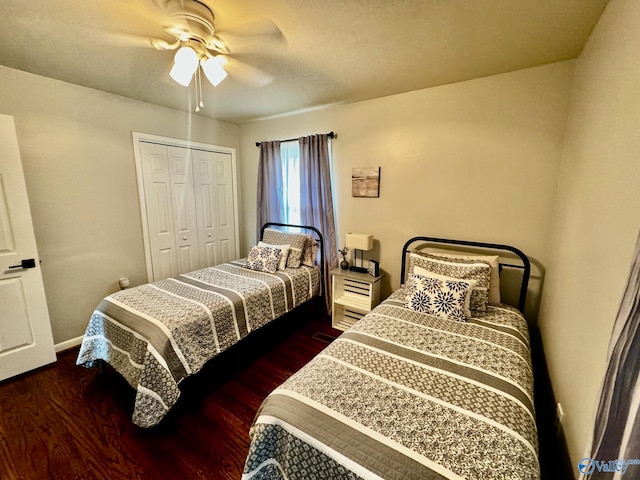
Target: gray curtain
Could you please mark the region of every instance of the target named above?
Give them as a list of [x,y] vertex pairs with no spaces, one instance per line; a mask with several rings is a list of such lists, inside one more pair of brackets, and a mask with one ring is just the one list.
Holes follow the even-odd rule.
[[[324,278],[323,290],[325,297],[327,312],[331,308],[331,289],[329,283],[329,272],[338,265],[330,166],[329,145],[329,136],[324,134],[298,138],[300,153],[300,224],[316,227],[323,234],[324,263],[322,267]],[[283,189],[284,185],[283,167],[280,150],[281,141],[261,142],[258,171],[257,194],[257,213],[256,238],[259,238],[260,230],[265,222],[275,222],[286,223]]]
[[324,265],[322,265],[325,283],[323,289],[325,296],[327,312],[330,310],[331,300],[331,289],[329,285],[329,271],[338,266],[338,261],[331,180],[329,146],[329,139],[327,133],[299,138],[300,150],[301,202],[301,220],[303,224],[315,226],[323,234],[324,242]]
[[[627,285],[613,329],[609,350],[609,361],[602,388],[595,422],[590,456],[582,460],[579,468],[582,473],[581,478],[592,480],[619,478],[620,472],[614,477],[610,472],[601,471],[595,462],[608,462],[612,460],[627,460],[640,458],[640,385],[639,381],[640,361],[640,338],[639,334],[640,316],[640,235],[636,244],[633,262]],[[640,465],[629,464],[623,478],[640,478]]]
[[280,151],[280,141],[271,141],[269,142],[261,142],[260,146],[257,187],[257,213],[256,238],[259,239],[261,227],[267,222],[284,222],[283,187],[283,175]]

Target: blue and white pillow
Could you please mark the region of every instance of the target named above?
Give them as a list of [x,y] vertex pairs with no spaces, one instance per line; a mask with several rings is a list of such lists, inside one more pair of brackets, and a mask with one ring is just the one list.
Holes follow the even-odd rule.
[[454,259],[447,259],[421,252],[411,252],[409,260],[409,273],[413,274],[416,266],[424,268],[430,272],[437,274],[462,280],[477,280],[471,294],[470,305],[471,310],[476,310],[482,312],[487,310],[491,268],[488,262],[474,260]]
[[246,262],[245,267],[252,270],[273,273],[277,271],[281,255],[281,251],[279,248],[271,247],[264,247],[256,246],[251,249]]
[[463,322],[467,319],[469,311],[469,296],[475,284],[475,280],[461,280],[432,274],[426,275],[412,274],[409,278],[406,306],[413,310],[443,318]]

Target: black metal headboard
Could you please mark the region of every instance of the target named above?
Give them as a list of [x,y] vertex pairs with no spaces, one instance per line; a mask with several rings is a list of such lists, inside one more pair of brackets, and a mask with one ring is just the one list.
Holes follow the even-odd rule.
[[318,243],[319,247],[320,259],[321,291],[321,296],[324,296],[325,285],[324,282],[324,245],[323,236],[319,230],[312,226],[290,224],[271,222],[267,222],[261,227],[260,236],[261,240],[264,236],[264,230],[270,227],[282,227],[293,228],[312,231],[315,235],[315,239]]
[[500,251],[513,253],[522,261],[522,265],[517,265],[500,262],[500,267],[514,268],[523,270],[520,290],[518,302],[518,309],[522,312],[524,312],[531,268],[529,259],[522,251],[514,247],[506,245],[478,242],[421,236],[417,236],[410,239],[404,244],[402,252],[401,283],[404,284],[406,277],[406,265],[407,253],[411,253],[410,245],[417,242],[435,244],[456,245],[483,249],[483,252],[492,253],[500,255]]

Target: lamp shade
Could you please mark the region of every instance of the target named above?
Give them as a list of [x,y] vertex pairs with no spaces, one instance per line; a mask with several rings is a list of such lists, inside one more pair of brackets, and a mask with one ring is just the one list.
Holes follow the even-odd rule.
[[351,249],[367,251],[373,249],[373,236],[368,234],[348,233],[346,236],[346,247]]

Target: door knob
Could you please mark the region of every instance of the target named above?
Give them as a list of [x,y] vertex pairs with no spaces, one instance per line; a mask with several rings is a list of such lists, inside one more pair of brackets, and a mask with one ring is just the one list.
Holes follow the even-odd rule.
[[32,258],[30,259],[23,259],[19,265],[15,265],[7,267],[10,269],[24,269],[35,268],[36,266],[35,261],[36,260]]

